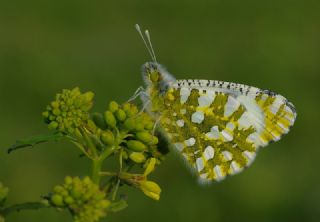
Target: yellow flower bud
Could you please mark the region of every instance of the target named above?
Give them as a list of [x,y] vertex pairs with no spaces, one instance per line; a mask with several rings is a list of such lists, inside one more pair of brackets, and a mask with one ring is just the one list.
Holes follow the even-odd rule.
[[48,126],[49,129],[52,130],[56,129],[57,128],[59,124],[57,122],[53,121],[51,122],[50,123]]
[[109,105],[109,109],[112,113],[113,112],[117,111],[119,107],[118,103],[114,102],[116,101],[111,101]]
[[136,133],[136,138],[141,141],[147,144],[151,143],[153,140],[153,136],[149,133],[145,131],[140,132]]
[[145,171],[143,175],[146,176],[150,174],[154,169],[157,161],[156,158],[150,158],[147,163]]
[[51,198],[51,202],[56,206],[61,207],[65,206],[64,205],[63,197],[62,196],[58,194],[54,194]]
[[127,143],[128,150],[129,149],[133,151],[140,152],[141,152],[145,150],[146,150],[147,147],[142,142],[135,140],[129,140]]
[[141,122],[137,122],[135,126],[135,131],[143,131],[144,129],[144,124]]
[[123,104],[123,109],[126,113],[127,112],[131,109],[131,107],[130,103],[127,103]]
[[158,144],[159,141],[158,138],[159,137],[153,136],[151,144],[154,145]]
[[73,203],[74,203],[74,199],[70,196],[68,196],[64,198],[64,202],[69,205]]
[[119,109],[115,112],[115,114],[118,120],[122,122],[122,121],[126,120],[127,115],[126,114],[123,110]]
[[144,194],[151,198],[155,200],[159,200],[160,198],[161,189],[158,184],[152,181],[149,181],[145,180],[140,182],[140,188]]
[[145,157],[143,154],[144,153],[138,152],[132,152],[129,156],[130,159],[137,163],[141,163],[145,161],[146,158]]
[[73,180],[72,177],[68,176],[66,176],[65,179],[65,184],[69,185],[72,184]]
[[113,128],[115,127],[117,122],[112,112],[110,111],[106,111],[104,117],[107,124],[109,126]]
[[133,130],[135,127],[135,120],[131,118],[127,119],[124,123],[124,127],[129,131]]
[[113,145],[114,143],[114,136],[112,132],[108,130],[109,131],[106,131],[102,132],[101,137],[101,141],[106,145]]
[[88,92],[87,92],[82,95],[86,103],[87,102],[91,102],[94,96],[94,93],[90,91]]
[[145,129],[150,130],[152,130],[154,126],[154,123],[151,121],[147,121],[145,124]]
[[46,111],[42,113],[42,115],[44,118],[48,118],[49,117],[49,113],[50,112]]
[[125,104],[123,108],[126,113],[129,117],[133,117],[137,115],[139,111],[137,107],[134,105],[129,104],[129,106],[125,106]]

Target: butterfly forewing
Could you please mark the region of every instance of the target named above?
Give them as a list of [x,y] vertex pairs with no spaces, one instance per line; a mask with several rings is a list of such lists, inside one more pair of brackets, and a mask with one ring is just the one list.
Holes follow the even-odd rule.
[[293,105],[283,97],[277,94],[240,84],[217,81],[199,80],[179,80],[170,86],[164,96],[164,109],[161,115],[161,125],[166,135],[175,148],[192,167],[202,181],[218,181],[226,177],[239,172],[253,161],[259,147],[265,146],[272,141],[276,141],[280,139],[281,135],[287,133],[295,120],[296,114]]

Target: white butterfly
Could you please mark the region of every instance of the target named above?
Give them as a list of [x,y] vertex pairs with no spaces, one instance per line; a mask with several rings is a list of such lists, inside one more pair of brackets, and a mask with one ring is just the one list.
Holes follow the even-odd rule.
[[135,26],[141,36],[154,62],[148,62],[143,65],[143,78],[147,88],[136,94],[141,96],[148,112],[158,121],[162,132],[168,140],[192,168],[202,182],[217,181],[221,180],[227,176],[240,172],[245,167],[251,164],[254,159],[259,148],[267,145],[273,141],[278,141],[282,135],[288,133],[296,118],[296,112],[292,103],[282,96],[273,92],[241,84],[212,80],[177,80],[170,74],[157,62],[147,29],[145,33],[146,41],[138,25]]

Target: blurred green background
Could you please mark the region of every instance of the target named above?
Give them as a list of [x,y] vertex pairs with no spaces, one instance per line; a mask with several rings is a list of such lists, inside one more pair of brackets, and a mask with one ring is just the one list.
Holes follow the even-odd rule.
[[[211,186],[200,186],[175,154],[170,153],[165,163],[158,168],[153,177],[161,186],[163,190],[160,202],[153,201],[136,190],[128,189],[129,208],[118,214],[111,215],[103,221],[185,221],[319,221],[320,215],[319,119],[320,41],[320,2],[315,0],[274,0],[266,1],[246,0],[178,1],[169,0],[153,1],[134,0],[120,1],[96,1],[64,0],[47,1],[0,0],[0,7],[0,180],[10,187],[9,203],[38,200],[39,196],[48,192],[56,184],[61,183],[65,175],[85,175],[90,171],[88,161],[78,157],[78,150],[68,143],[57,143],[41,145],[33,150],[27,149],[7,155],[5,149],[17,139],[47,131],[40,114],[60,89],[78,86],[83,90],[95,91],[95,110],[103,110],[110,100],[126,101],[142,83],[140,68],[143,63],[150,59],[134,27],[137,22],[144,28],[149,28],[159,62],[163,64],[178,78],[193,78],[214,79],[237,82],[272,90],[285,96],[295,104],[298,112],[298,118],[291,132],[280,141],[260,151],[255,163],[243,173]],[[49,210],[26,211],[9,215],[8,222],[72,221],[68,213]]]

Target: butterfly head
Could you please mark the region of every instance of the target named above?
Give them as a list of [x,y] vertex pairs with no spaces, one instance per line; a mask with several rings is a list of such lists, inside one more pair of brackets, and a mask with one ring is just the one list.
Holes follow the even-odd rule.
[[174,77],[169,74],[157,61],[156,56],[154,52],[151,40],[149,31],[145,29],[144,35],[142,32],[139,25],[137,24],[135,25],[136,29],[139,34],[145,45],[147,50],[151,56],[152,62],[148,62],[143,65],[142,68],[142,72],[144,81],[148,89],[154,92],[152,93],[158,93],[162,94],[165,93],[170,83],[174,81]]
[[158,89],[160,93],[164,93],[167,89],[171,83],[175,81],[174,77],[166,71],[164,67],[160,64],[156,62],[146,62],[142,67],[142,72],[144,81],[147,87],[152,87],[150,88]]

